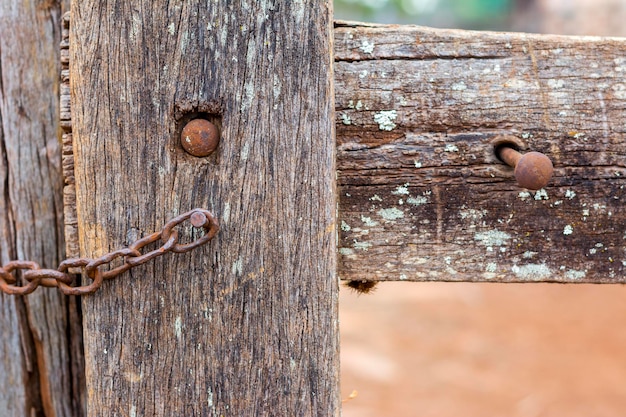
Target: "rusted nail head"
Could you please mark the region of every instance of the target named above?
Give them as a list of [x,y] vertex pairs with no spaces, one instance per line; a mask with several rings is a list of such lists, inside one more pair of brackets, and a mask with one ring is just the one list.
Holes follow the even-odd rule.
[[190,219],[191,224],[195,227],[198,228],[202,227],[206,224],[207,220],[205,214],[199,211],[195,211],[195,212],[191,214]]
[[194,156],[199,157],[206,157],[215,151],[219,143],[219,132],[216,126],[207,120],[203,119],[193,119],[184,126],[181,133],[181,144],[185,151]]
[[553,175],[553,165],[550,159],[544,154],[537,152],[528,152],[521,157],[515,168],[515,176],[517,181],[520,186],[531,190],[537,190],[546,186]]

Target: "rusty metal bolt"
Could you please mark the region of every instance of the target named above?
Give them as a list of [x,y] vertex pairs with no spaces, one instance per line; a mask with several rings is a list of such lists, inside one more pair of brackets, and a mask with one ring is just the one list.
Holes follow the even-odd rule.
[[203,227],[206,223],[207,224],[208,220],[204,213],[203,213],[199,211],[195,211],[190,217],[190,221],[193,226],[197,228]]
[[514,173],[516,180],[521,187],[533,190],[541,189],[547,185],[553,174],[553,165],[550,159],[544,154],[537,152],[530,152],[523,154],[508,146],[504,145],[497,148],[497,153],[499,158],[508,165],[515,168]]
[[219,143],[220,138],[218,128],[212,123],[204,119],[193,119],[186,124],[182,130],[181,135],[181,144],[185,151],[194,156],[199,157],[206,157],[215,151]]

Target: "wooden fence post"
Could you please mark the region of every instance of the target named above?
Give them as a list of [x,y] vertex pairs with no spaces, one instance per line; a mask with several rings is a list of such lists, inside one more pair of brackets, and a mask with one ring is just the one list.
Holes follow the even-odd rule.
[[[196,207],[206,207],[218,217],[222,230],[209,245],[186,255],[169,255],[105,284],[96,296],[83,298],[89,416],[262,416],[338,415],[338,349],[335,211],[334,120],[330,1],[257,2],[144,0],[133,2],[87,0],[73,3],[70,64],[79,232],[82,255],[96,256],[125,245],[160,228],[172,216]],[[196,159],[182,151],[178,137],[182,121],[193,112],[205,114],[221,126],[221,142],[215,155]],[[180,231],[188,239],[190,228]]]
[[[62,9],[68,7],[69,1],[49,2],[39,1],[3,0],[0,4],[0,197],[0,262],[16,259],[32,260],[47,268],[55,268],[64,256],[62,185],[60,160],[59,101],[59,49]],[[77,381],[84,372],[81,365],[80,324],[74,303],[57,291],[40,291],[27,297],[0,296],[0,414],[8,416],[27,416],[41,415],[63,417],[83,415]]]

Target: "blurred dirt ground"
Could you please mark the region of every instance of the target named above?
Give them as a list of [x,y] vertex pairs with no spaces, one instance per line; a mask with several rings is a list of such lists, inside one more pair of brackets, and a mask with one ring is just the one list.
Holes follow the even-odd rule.
[[342,398],[347,400],[353,390],[358,392],[356,398],[344,401],[343,417],[391,416],[396,417],[489,417],[493,416],[522,417],[548,416],[589,417],[626,416],[626,286],[535,284],[408,283],[381,283],[372,295],[358,295],[346,288],[342,288],[340,298]]

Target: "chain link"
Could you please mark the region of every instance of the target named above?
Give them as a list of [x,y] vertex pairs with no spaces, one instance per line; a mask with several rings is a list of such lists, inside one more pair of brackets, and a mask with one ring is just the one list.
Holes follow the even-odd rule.
[[[87,258],[79,258],[67,259],[60,263],[57,270],[43,269],[35,262],[15,260],[11,261],[0,267],[0,291],[14,295],[27,295],[39,287],[58,287],[65,295],[82,295],[94,293],[101,285],[104,280],[114,278],[134,267],[143,264],[168,252],[182,253],[190,251],[205,244],[213,238],[219,229],[218,221],[209,211],[202,209],[195,209],[173,218],[163,226],[161,231],[139,239],[127,247],[113,251],[95,259]],[[176,227],[189,220],[193,227],[204,229],[205,234],[190,243],[184,244],[179,243]],[[79,275],[69,273],[70,268],[80,268],[91,281],[89,285],[73,286]],[[160,240],[163,244],[158,248],[144,254],[140,253],[143,248]],[[112,269],[104,271],[103,268],[119,258],[123,258],[123,264]],[[13,273],[17,271],[23,271],[19,280]]]

